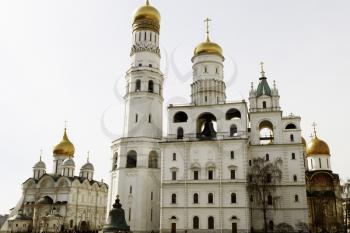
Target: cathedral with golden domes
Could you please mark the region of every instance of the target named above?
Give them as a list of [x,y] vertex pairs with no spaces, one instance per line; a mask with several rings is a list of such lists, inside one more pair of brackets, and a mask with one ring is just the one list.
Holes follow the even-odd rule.
[[52,172],[47,172],[46,165],[42,159],[41,154],[39,160],[33,167],[33,176],[27,179],[22,185],[22,195],[16,206],[12,210],[8,219],[1,229],[1,232],[71,232],[75,231],[86,232],[96,232],[102,229],[105,221],[107,201],[108,187],[105,183],[94,180],[94,167],[88,158],[86,163],[82,166],[77,176],[75,170],[76,167],[74,159],[75,153],[75,147],[68,137],[66,129],[64,129],[63,139],[53,148],[53,168]]
[[[147,1],[133,13],[132,24],[131,66],[125,74],[125,109],[123,135],[112,142],[111,183],[110,187],[108,209],[112,208],[114,197],[118,194],[125,211],[125,218],[132,232],[138,233],[149,232],[173,233],[178,232],[206,232],[227,233],[263,231],[268,232],[285,230],[307,232],[309,227],[312,232],[319,232],[322,227],[315,222],[320,213],[326,220],[322,222],[323,226],[339,221],[341,217],[341,210],[336,199],[339,194],[339,178],[330,169],[330,154],[327,144],[314,135],[308,146],[302,136],[301,117],[293,114],[284,115],[280,103],[280,96],[275,80],[271,86],[262,63],[257,86],[252,82],[248,100],[227,100],[226,95],[226,87],[224,75],[224,52],[220,45],[212,41],[209,31],[210,19],[206,19],[206,35],[204,40],[195,47],[192,58],[187,59],[192,62],[193,80],[190,86],[192,100],[188,103],[174,103],[167,106],[167,135],[163,134],[163,89],[164,76],[160,68],[161,53],[159,48],[160,34],[160,12]],[[262,175],[258,176],[255,190],[251,191],[253,180],[252,173],[258,169],[256,161],[260,161]],[[318,208],[320,196],[327,196],[324,209]],[[330,233],[339,228],[330,227]]]

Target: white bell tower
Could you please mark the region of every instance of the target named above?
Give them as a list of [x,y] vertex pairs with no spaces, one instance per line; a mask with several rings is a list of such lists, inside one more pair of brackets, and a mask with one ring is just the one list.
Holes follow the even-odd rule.
[[160,69],[160,56],[159,42],[160,16],[159,12],[146,1],[146,4],[137,9],[134,13],[133,18],[132,30],[131,66],[125,76],[126,84],[124,125],[123,136],[112,143],[112,151],[113,155],[112,159],[111,182],[108,208],[110,209],[116,195],[119,195],[121,202],[124,203],[125,216],[127,223],[130,227],[132,232],[136,233],[145,232],[158,232],[159,228],[160,196],[160,149],[158,143],[162,137],[162,122],[163,100],[162,94],[163,88],[163,75]]

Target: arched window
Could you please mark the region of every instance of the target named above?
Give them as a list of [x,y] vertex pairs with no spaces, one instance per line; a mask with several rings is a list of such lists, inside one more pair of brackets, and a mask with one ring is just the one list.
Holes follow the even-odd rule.
[[148,120],[150,124],[152,120],[152,115],[150,113],[149,115],[149,119]]
[[208,71],[207,66],[205,66],[204,69],[204,73],[207,73]]
[[292,133],[290,136],[290,141],[293,142],[294,142],[294,135]]
[[198,204],[199,201],[198,200],[199,198],[198,193],[195,193],[193,196],[193,202],[194,204]]
[[136,92],[141,91],[141,80],[139,79],[137,79],[136,82],[135,90]]
[[231,193],[231,203],[236,203],[236,193]]
[[137,124],[138,120],[138,114],[136,114],[135,117],[135,121]]
[[151,168],[158,168],[158,156],[156,152],[155,151],[151,151],[149,155],[149,163],[148,167]]
[[211,215],[209,218],[208,216],[208,229],[214,229],[214,219]]
[[193,219],[193,229],[199,229],[199,220],[198,216],[195,216]]
[[270,158],[269,154],[266,154],[265,156],[265,160],[268,161],[270,160]]
[[231,159],[234,159],[234,151],[231,151],[230,154]]
[[295,153],[292,153],[292,160],[295,160],[296,158],[296,157]]
[[210,193],[208,195],[208,203],[211,204],[213,203],[213,195],[214,194]]
[[137,165],[137,155],[136,151],[132,150],[133,151],[129,151],[127,155],[127,161],[126,168],[135,168]]
[[267,200],[268,198],[267,203],[268,205],[272,205],[273,203],[273,199],[271,195],[268,195]]
[[179,112],[178,112],[174,115],[173,120],[174,123],[185,122],[187,122],[188,118],[187,114],[185,112],[181,111]]
[[230,109],[226,112],[226,120],[228,120],[241,119],[241,115],[240,111],[234,108]]
[[148,85],[148,92],[153,93],[154,91],[154,82],[151,80],[149,80]]
[[118,153],[116,152],[113,157],[113,165],[112,169],[115,170],[113,169],[117,169],[118,157]]
[[288,124],[285,128],[286,129],[297,129],[296,125],[292,123]]
[[231,125],[230,130],[230,136],[232,137],[237,136],[237,126],[235,125]]
[[273,142],[274,138],[274,133],[273,129],[274,129],[273,125],[270,121],[264,120],[266,121],[262,121],[259,125],[260,143],[263,144],[271,144]]
[[267,107],[266,101],[263,101],[263,108],[266,109]]
[[73,224],[74,222],[71,218],[70,223],[70,228],[73,228]]
[[171,202],[172,204],[176,204],[176,194],[172,194],[171,198]]
[[183,139],[184,135],[184,131],[182,127],[179,127],[177,130],[177,139]]

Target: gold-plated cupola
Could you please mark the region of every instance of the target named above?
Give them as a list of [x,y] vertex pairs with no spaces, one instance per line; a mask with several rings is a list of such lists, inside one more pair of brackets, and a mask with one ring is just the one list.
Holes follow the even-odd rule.
[[133,16],[133,30],[151,30],[156,32],[159,33],[161,16],[160,15],[159,11],[157,9],[150,5],[149,1],[147,0],[145,5],[142,6],[134,11]]

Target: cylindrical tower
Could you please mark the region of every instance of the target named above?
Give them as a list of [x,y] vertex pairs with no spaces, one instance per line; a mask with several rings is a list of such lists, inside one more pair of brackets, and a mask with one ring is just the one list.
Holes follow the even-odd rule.
[[163,75],[159,68],[160,64],[159,34],[160,24],[160,13],[153,7],[152,7],[147,0],[146,4],[135,11],[133,17],[133,35],[131,52],[130,54],[132,62],[131,67],[127,72],[126,77],[125,113],[124,124],[124,137],[140,137],[161,138],[162,134],[162,107],[163,99],[162,95],[163,83]]
[[206,40],[198,45],[197,46],[194,51],[194,55],[192,59],[193,65],[193,82],[191,85],[191,95],[192,103],[196,105],[210,105],[222,103],[226,102],[226,96],[225,92],[226,88],[224,80],[223,68],[224,68],[223,64],[224,60],[222,48],[217,44],[210,41],[209,36],[208,24],[210,20],[206,18],[207,31]]

